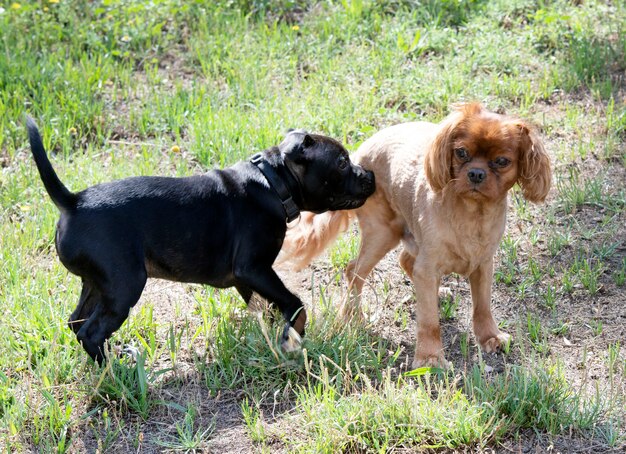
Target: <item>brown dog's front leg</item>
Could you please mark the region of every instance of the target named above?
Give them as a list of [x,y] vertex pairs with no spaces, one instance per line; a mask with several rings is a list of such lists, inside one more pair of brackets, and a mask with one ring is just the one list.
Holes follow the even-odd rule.
[[439,278],[433,270],[422,267],[418,264],[413,268],[412,279],[415,287],[416,297],[416,315],[417,321],[416,348],[412,368],[427,367],[434,367],[449,368],[449,363],[445,358],[441,335],[439,317],[438,292]]
[[510,335],[499,330],[492,314],[490,305],[491,297],[491,289],[493,281],[493,259],[481,264],[469,277],[470,282],[473,306],[473,327],[475,335],[483,351],[487,353],[494,352],[500,350],[510,342]]

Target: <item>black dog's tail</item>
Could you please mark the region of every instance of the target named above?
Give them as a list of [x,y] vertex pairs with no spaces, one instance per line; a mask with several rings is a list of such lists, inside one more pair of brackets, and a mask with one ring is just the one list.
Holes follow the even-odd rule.
[[68,190],[58,177],[51,164],[48,158],[41,139],[37,126],[32,118],[27,117],[26,122],[32,154],[41,178],[46,190],[57,207],[62,211],[70,210],[76,207],[77,200],[77,196]]

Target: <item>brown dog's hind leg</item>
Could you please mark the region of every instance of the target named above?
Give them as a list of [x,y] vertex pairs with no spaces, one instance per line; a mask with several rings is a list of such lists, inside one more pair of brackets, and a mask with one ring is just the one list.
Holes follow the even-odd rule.
[[389,222],[388,217],[374,208],[367,211],[367,215],[358,214],[361,233],[361,242],[358,257],[349,263],[345,272],[350,291],[350,295],[347,302],[342,308],[341,313],[344,319],[348,320],[354,317],[362,319],[363,315],[360,305],[360,297],[365,280],[377,263],[391,250],[399,244],[401,237],[402,229],[393,222]]
[[399,263],[401,267],[408,276],[411,277],[413,268],[415,261],[415,257],[405,250],[403,250],[399,257]]

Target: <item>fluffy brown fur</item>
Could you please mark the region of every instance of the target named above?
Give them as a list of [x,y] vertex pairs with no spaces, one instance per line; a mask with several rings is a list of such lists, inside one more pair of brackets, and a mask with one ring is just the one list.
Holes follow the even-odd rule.
[[505,228],[508,191],[518,182],[526,199],[532,202],[541,202],[546,198],[551,184],[550,160],[535,132],[521,120],[487,111],[478,103],[459,105],[439,124],[420,122],[401,124],[382,130],[363,143],[354,156],[356,162],[375,173],[377,190],[360,209],[352,211],[340,211],[304,216],[296,227],[288,232],[281,258],[301,267],[305,266],[349,225],[350,216],[357,215],[362,237],[359,256],[347,266],[346,275],[354,296],[348,304],[346,312],[360,314],[358,299],[366,277],[380,260],[402,241],[403,248],[399,260],[402,268],[412,279],[416,293],[417,337],[413,366],[447,366],[440,331],[438,301],[438,288],[442,276],[453,272],[469,277],[473,304],[473,331],[484,352],[498,351],[511,337],[499,330],[490,308],[494,256]]

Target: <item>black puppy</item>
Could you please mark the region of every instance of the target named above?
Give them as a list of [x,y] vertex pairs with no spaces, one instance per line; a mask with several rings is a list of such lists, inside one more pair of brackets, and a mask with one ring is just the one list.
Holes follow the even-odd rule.
[[104,358],[104,343],[123,323],[138,300],[149,277],[206,284],[220,288],[235,287],[248,304],[254,291],[278,307],[286,320],[282,341],[283,350],[290,351],[299,348],[307,317],[301,300],[286,288],[272,267],[284,239],[288,221],[295,219],[301,210],[319,212],[360,207],[375,189],[373,173],[351,163],[347,152],[340,143],[328,137],[297,131],[289,132],[281,144],[224,170],[212,170],[203,175],[180,178],[154,177],[134,177],[90,187],[78,193],[71,193],[58,178],[48,159],[35,123],[29,117],[27,125],[32,153],[45,188],[61,213],[57,226],[55,242],[60,260],[68,270],[82,278],[83,286],[78,305],[69,319],[69,325],[90,356],[100,363]]

